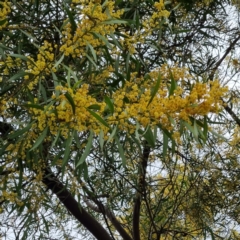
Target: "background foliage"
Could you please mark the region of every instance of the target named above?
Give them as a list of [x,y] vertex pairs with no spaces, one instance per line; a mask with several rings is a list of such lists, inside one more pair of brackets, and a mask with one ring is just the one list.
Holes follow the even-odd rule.
[[0,194],[1,236],[6,239],[131,239],[239,239],[240,210],[239,205],[239,130],[240,124],[238,103],[239,99],[238,80],[239,66],[239,5],[237,1],[217,0],[185,1],[119,0],[115,1],[83,0],[35,0],[31,1],[0,1],[0,121],[0,152]]

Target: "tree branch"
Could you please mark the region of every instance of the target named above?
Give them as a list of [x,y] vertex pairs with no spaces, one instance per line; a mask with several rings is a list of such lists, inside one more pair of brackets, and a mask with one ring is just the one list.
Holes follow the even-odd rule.
[[58,198],[70,213],[85,227],[99,240],[113,240],[107,232],[96,219],[91,216],[87,211],[82,208],[72,195],[66,188],[55,176],[51,170],[47,169],[45,169],[45,173],[42,181]]
[[229,113],[233,120],[235,120],[235,121],[240,128],[240,120],[230,107],[223,101],[224,103],[224,109]]
[[[109,210],[110,209],[106,207],[108,206],[104,206],[104,212],[113,225],[124,240],[132,240],[131,236],[127,233],[116,218],[113,212]],[[102,210],[96,205],[95,205],[92,203],[86,198],[84,200],[88,207],[89,207],[94,211],[100,213],[102,213]]]
[[[240,39],[240,35],[238,32],[238,37],[232,42],[226,50],[224,54],[215,65],[209,76],[209,79],[212,81],[216,72],[218,68],[224,60],[226,57],[235,46]],[[222,100],[224,104],[224,108],[236,122],[238,125],[239,127],[240,125],[240,120],[237,116],[227,104]]]
[[238,33],[239,36],[232,42],[226,50],[224,54],[215,65],[210,74],[209,77],[210,80],[213,80],[215,74],[218,68],[224,60],[226,57],[235,46],[236,44],[240,39],[240,34]]
[[144,192],[145,188],[145,184],[146,170],[149,156],[150,152],[150,148],[147,142],[145,140],[144,147],[142,157],[139,167],[139,171],[138,188],[135,199],[134,203],[133,214],[133,239],[136,240],[140,240],[139,222],[140,218],[140,211],[142,196]]

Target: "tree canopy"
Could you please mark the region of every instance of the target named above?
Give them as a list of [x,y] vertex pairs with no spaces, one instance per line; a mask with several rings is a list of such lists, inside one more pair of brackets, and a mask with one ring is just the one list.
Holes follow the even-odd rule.
[[56,0],[0,1],[0,191],[0,236],[6,239],[84,239],[114,240],[213,239],[240,239],[240,208],[239,191],[240,181],[239,142],[240,138],[239,97],[239,86],[238,81],[240,65],[239,46],[240,38],[239,1],[221,0],[173,0],[169,1],[139,0]]

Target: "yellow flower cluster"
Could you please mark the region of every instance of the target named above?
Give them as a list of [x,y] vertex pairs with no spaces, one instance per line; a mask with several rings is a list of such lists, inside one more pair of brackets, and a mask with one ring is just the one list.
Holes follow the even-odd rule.
[[8,96],[10,97],[4,96],[6,98],[1,97],[0,100],[0,115],[5,117],[5,118],[9,117],[13,117],[13,113],[12,115],[11,111],[8,111],[9,109],[14,108],[18,106],[19,106],[18,99],[15,97]]
[[164,1],[163,0],[159,0],[161,1],[155,3],[154,6],[157,10],[157,12],[153,13],[152,18],[153,22],[156,19],[158,19],[162,17],[168,17],[170,14],[170,12],[166,10],[165,9]]
[[[36,214],[41,207],[43,202],[45,198],[46,200],[46,196],[41,190],[42,184],[41,180],[40,182],[34,181],[34,185],[33,183],[29,188],[28,191],[31,192],[31,195],[28,201],[29,201],[30,204],[26,207],[28,207],[28,212],[30,213],[35,212]],[[36,215],[36,220],[38,219]]]
[[143,43],[144,41],[142,39],[143,36],[139,33],[141,32],[138,32],[133,35],[128,33],[124,33],[125,37],[124,38],[119,40],[119,41],[126,51],[127,51],[131,54],[134,54],[135,52],[135,48],[137,43],[141,42]]
[[163,0],[159,0],[161,1],[155,3],[154,6],[156,10],[149,19],[146,19],[143,23],[144,29],[145,27],[146,34],[152,33],[151,32],[155,29],[154,28],[158,27],[159,24],[159,20],[160,22],[162,18],[168,18],[170,14],[170,12],[166,10],[165,9],[164,1]]
[[233,58],[235,59],[232,59],[231,64],[232,62],[232,66],[236,69],[238,69],[240,65],[240,63],[238,59],[237,58]]
[[195,3],[197,4],[197,6],[201,7],[205,6],[209,6],[213,1],[214,0],[203,0],[203,2],[199,2]]
[[34,129],[36,128],[36,124],[33,124],[32,127],[32,129],[28,131],[25,137],[22,141],[18,142],[15,144],[11,144],[7,147],[6,151],[7,150],[9,154],[8,153],[7,157],[11,163],[16,156],[17,156],[23,159],[27,158],[26,157],[26,149],[30,149],[32,146],[34,142],[37,138],[38,136]]
[[[54,48],[51,43],[49,43],[46,41],[44,41],[44,45],[39,48],[39,52],[37,56],[37,60],[36,61],[32,58],[28,56],[29,61],[27,63],[27,69],[25,72],[31,74],[35,76],[34,80],[29,82],[28,87],[31,90],[38,82],[40,78],[40,74],[42,74],[41,78],[44,79],[44,76],[52,74],[50,73],[56,71],[53,64],[54,62]],[[24,76],[25,80],[29,80],[29,75]]]
[[[88,107],[94,105],[98,105],[100,109],[97,111],[100,116],[104,111],[105,103],[100,103],[94,98],[88,94],[88,85],[84,83],[81,87],[74,91],[70,88],[59,86],[55,89],[61,93],[57,97],[57,94],[52,96],[56,104],[47,107],[43,110],[33,108],[30,110],[34,113],[35,117],[38,121],[38,127],[40,131],[43,131],[46,126],[49,126],[50,130],[52,134],[56,134],[61,129],[63,135],[67,136],[69,129],[74,129],[78,131],[83,131],[91,129],[98,133],[99,133],[101,128],[100,124],[94,116],[88,111]],[[70,97],[74,103],[68,102]],[[69,97],[65,96],[68,95]]]
[[18,198],[17,193],[8,191],[2,190],[2,192],[1,196],[0,201],[5,201],[3,200],[8,201],[14,203],[15,203],[19,206],[22,206],[24,203]]
[[7,20],[7,15],[11,12],[10,5],[11,7],[11,3],[5,0],[6,1],[0,1],[0,22],[2,22],[2,24],[0,26],[0,30],[1,30],[6,27],[8,23]]
[[[172,239],[174,238],[172,236],[175,229],[181,230],[179,235],[181,236],[181,232],[190,232],[191,234],[184,236],[184,239],[191,239],[196,236],[200,233],[199,226],[196,222],[196,210],[192,207],[196,198],[194,195],[196,194],[196,189],[194,185],[189,180],[190,169],[186,169],[184,165],[176,165],[175,171],[179,172],[174,176],[163,176],[159,174],[153,178],[156,185],[147,187],[148,192],[151,192],[149,204],[154,208],[157,202],[161,201],[161,199],[167,199],[170,201],[164,202],[163,200],[163,205],[161,209],[156,209],[158,215],[161,215],[161,218],[155,220],[155,224],[158,226],[164,225],[164,228],[168,229],[172,229],[172,231],[167,231],[162,235],[161,240]],[[151,221],[149,221],[149,213],[147,209],[149,209],[145,206],[145,202],[142,203],[141,212],[140,231],[141,239],[149,239],[149,232]],[[169,207],[169,202],[173,202],[180,199],[178,209],[174,211],[177,217],[174,222],[168,221],[170,214],[173,210],[170,206],[167,211],[165,208],[165,202],[167,204],[166,208]],[[118,219],[123,225],[127,225],[129,220],[123,216],[124,217],[118,217]],[[204,207],[204,212],[199,213],[204,217],[207,216],[213,217],[208,213],[209,209]],[[156,235],[154,233],[151,239],[156,239]],[[127,213],[133,206],[128,206]],[[190,205],[192,208],[190,211]],[[211,218],[209,221],[213,220]]]
[[[160,69],[161,75],[161,79],[164,81],[168,81],[172,78],[171,77],[176,81],[182,80],[182,84],[184,84],[184,80],[186,79],[190,79],[191,77],[191,75],[189,73],[187,68],[185,67],[178,67],[176,64],[170,67],[169,66],[168,64],[163,64]],[[159,71],[156,71],[159,69],[156,69],[155,72],[155,76],[158,75]]]
[[149,36],[151,36],[152,32],[159,26],[159,22],[161,22],[163,18],[168,18],[170,14],[170,12],[165,9],[164,0],[159,0],[161,1],[154,3],[155,11],[149,17],[142,21],[142,24],[143,28],[137,30],[133,33],[130,33],[124,32],[125,37],[124,39],[120,39],[120,42],[125,48],[127,50],[133,55],[135,51],[135,47],[137,43],[145,43]]
[[2,99],[0,101],[0,113],[3,117],[5,115],[7,107],[6,108],[7,101]]
[[171,118],[177,122],[182,119],[183,120],[188,121],[190,116],[194,117],[207,115],[209,112],[216,113],[220,110],[221,102],[220,97],[224,95],[227,91],[227,88],[221,88],[218,81],[214,81],[209,84],[203,83],[196,83],[188,94],[179,85],[175,90],[173,95],[169,96],[169,84],[163,82],[157,92],[151,103],[149,104],[152,95],[152,90],[157,81],[155,70],[154,72],[150,73],[151,78],[147,81],[142,78],[135,78],[136,74],[132,74],[131,80],[125,83],[124,87],[115,92],[113,96],[115,111],[113,115],[108,118],[109,123],[114,124],[119,124],[120,129],[134,132],[136,121],[142,126],[147,128],[148,124],[152,126],[160,124],[165,128],[171,131],[173,127],[171,122]]
[[[44,110],[33,108],[31,110],[38,121],[38,130],[43,131],[47,125],[54,136],[60,128],[63,134],[67,137],[69,129],[74,129],[78,131],[83,131],[92,129],[97,135],[102,128],[106,134],[107,128],[100,123],[87,109],[91,106],[99,106],[93,110],[111,126],[118,125],[120,130],[126,131],[132,134],[136,129],[136,123],[139,123],[141,127],[160,125],[169,130],[173,130],[173,118],[176,124],[181,120],[189,121],[189,117],[195,117],[204,116],[210,113],[217,113],[220,109],[222,103],[220,98],[227,92],[227,88],[221,87],[218,81],[213,81],[209,83],[195,83],[191,90],[186,91],[181,85],[185,76],[189,76],[184,68],[177,78],[180,82],[172,94],[169,93],[170,83],[163,80],[153,99],[152,97],[153,91],[158,80],[159,74],[164,75],[164,65],[163,68],[150,72],[147,79],[143,77],[137,78],[137,73],[131,73],[131,79],[124,84],[124,86],[115,91],[111,97],[114,105],[114,112],[111,114],[106,114],[106,103],[97,101],[95,97],[90,95],[88,91],[88,85],[84,84],[76,90],[68,87],[58,86],[55,95],[53,95],[54,104],[46,106]],[[171,71],[175,74],[180,72],[180,68],[175,68]],[[180,138],[176,132],[176,138]]]
[[110,65],[111,66],[107,66],[100,72],[92,73],[90,77],[89,78],[89,83],[94,84],[106,85],[106,79],[108,79],[114,71],[113,67]]
[[0,69],[2,69],[2,74],[5,75],[9,75],[11,72],[13,70],[20,67],[22,62],[22,60],[18,58],[14,58],[8,55],[7,55],[6,59],[3,60],[5,61],[0,61]]
[[239,148],[236,148],[236,145],[239,144],[240,140],[240,131],[238,130],[240,130],[239,126],[236,126],[234,130],[234,132],[232,138],[230,142],[231,143],[229,144],[237,149]]
[[62,40],[63,44],[60,49],[66,56],[71,55],[75,57],[85,56],[86,52],[86,46],[90,45],[94,48],[103,45],[105,45],[104,41],[94,36],[95,33],[104,36],[103,38],[109,34],[115,31],[116,25],[103,22],[111,19],[115,19],[120,18],[124,10],[115,10],[114,1],[107,1],[104,7],[95,1],[90,1],[76,0],[72,2],[72,6],[75,10],[79,16],[79,22],[75,24],[77,24],[77,29],[73,34],[72,30],[72,26],[70,22],[66,24],[63,33],[62,31],[63,36]]

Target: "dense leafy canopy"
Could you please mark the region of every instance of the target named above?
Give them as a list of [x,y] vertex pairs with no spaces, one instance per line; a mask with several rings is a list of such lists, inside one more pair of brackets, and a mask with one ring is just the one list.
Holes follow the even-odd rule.
[[238,2],[223,0],[175,0],[169,1],[113,0],[40,0],[24,1],[0,1],[0,153],[0,234],[7,239],[111,239],[137,240],[144,239],[240,239],[240,213],[239,186],[240,182],[239,143],[239,94],[237,78],[240,67],[239,44],[240,39],[238,18],[239,6]]

